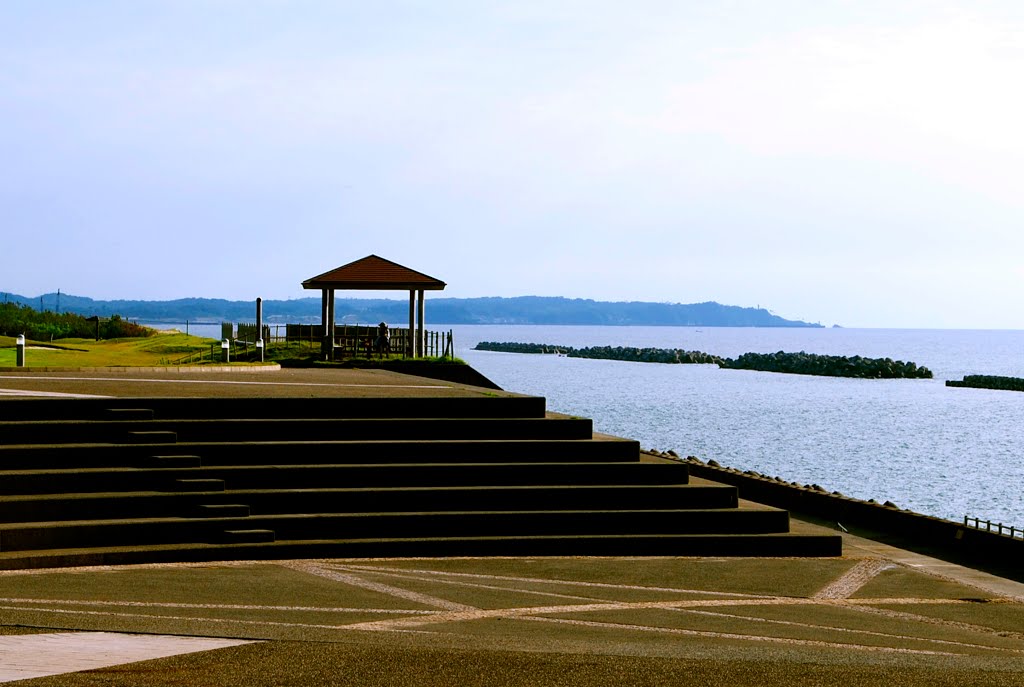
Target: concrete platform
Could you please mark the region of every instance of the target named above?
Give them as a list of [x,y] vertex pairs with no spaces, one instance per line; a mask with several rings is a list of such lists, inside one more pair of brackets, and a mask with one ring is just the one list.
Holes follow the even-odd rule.
[[[75,631],[230,639],[260,642],[32,680],[31,685],[612,685],[827,685],[1020,685],[1024,679],[1024,587],[847,536],[844,557],[828,559],[617,558],[564,558],[325,560],[160,565],[0,572],[0,634],[19,635]],[[65,666],[61,652],[47,653],[51,671]]]
[[[4,668],[13,671],[22,662],[40,665],[52,675],[19,683],[34,686],[121,685],[684,685],[1024,685],[1024,585],[844,533],[843,556],[830,558],[568,557],[357,559],[210,562],[0,572],[0,654]],[[0,387],[21,393],[135,395],[281,394],[368,394],[484,394],[484,390],[385,373],[300,371],[300,376],[262,373],[256,385],[242,387],[231,373],[163,380],[122,374],[133,381],[119,384],[112,375],[70,376],[66,373],[0,376]],[[97,632],[111,651],[133,637],[218,639],[248,643],[186,653],[168,641],[161,658],[128,656],[92,669],[67,660],[60,644],[73,645]],[[793,531],[836,534],[793,515]],[[41,634],[40,644],[18,644]]]
[[335,369],[291,369],[242,367],[214,369],[170,367],[166,368],[92,368],[77,370],[43,370],[8,368],[0,370],[0,402],[6,397],[145,397],[149,396],[194,397],[214,396],[227,398],[242,397],[332,397],[336,396],[373,397],[401,395],[423,397],[518,395],[506,392],[406,375],[385,370]]

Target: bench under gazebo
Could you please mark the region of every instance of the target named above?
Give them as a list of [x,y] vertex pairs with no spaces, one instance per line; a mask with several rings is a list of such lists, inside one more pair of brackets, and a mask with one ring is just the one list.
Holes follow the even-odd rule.
[[447,283],[375,255],[369,256],[336,268],[302,282],[303,289],[317,289],[322,291],[322,318],[323,334],[321,351],[325,359],[333,359],[336,337],[335,290],[400,290],[409,292],[409,330],[412,349],[407,353],[413,357],[422,357],[424,350],[425,328],[424,317],[425,311],[424,292],[430,290],[443,290]]

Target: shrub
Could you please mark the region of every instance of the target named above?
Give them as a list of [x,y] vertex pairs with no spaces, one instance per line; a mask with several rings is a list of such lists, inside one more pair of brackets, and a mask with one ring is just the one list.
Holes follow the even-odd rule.
[[[0,333],[9,336],[25,335],[29,339],[40,341],[65,338],[95,338],[97,325],[80,315],[69,313],[39,312],[28,306],[9,302],[0,304]],[[100,323],[100,338],[146,337],[155,334],[155,330],[133,323],[115,315],[107,321]]]

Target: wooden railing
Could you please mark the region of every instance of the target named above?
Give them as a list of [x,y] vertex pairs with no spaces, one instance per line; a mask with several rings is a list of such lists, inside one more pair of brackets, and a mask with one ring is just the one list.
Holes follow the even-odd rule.
[[[378,355],[374,347],[377,331],[376,326],[348,326],[337,327],[334,343],[336,357],[350,357]],[[263,325],[265,347],[275,343],[297,343],[306,344],[313,350],[319,350],[322,344],[322,328],[318,325]],[[454,357],[453,331],[424,331],[424,349],[421,357]],[[239,337],[229,340],[231,361],[246,361],[255,359],[257,354],[255,342],[243,338],[243,334],[251,336],[256,330],[255,325],[239,325]],[[199,350],[175,360],[169,362],[173,365],[179,365],[221,362],[223,354],[220,342],[210,344],[209,350]],[[390,356],[411,356],[412,343],[408,329],[397,328],[390,330]]]
[[[337,354],[346,357],[367,355],[372,349],[377,336],[377,327],[373,325],[338,325],[335,331],[334,344]],[[271,332],[269,342],[305,343],[311,348],[320,348],[323,338],[323,330],[321,325],[269,325]],[[424,331],[424,349],[420,355],[427,357],[454,357],[453,331]],[[389,331],[391,355],[410,356],[412,349],[409,328],[391,328]]]
[[986,520],[982,520],[978,518],[971,518],[965,515],[964,518],[964,526],[972,528],[996,533],[1002,535],[1006,535],[1012,538],[1024,539],[1024,528],[1017,528],[1013,526],[1007,526],[1000,523],[996,523]]
[[221,351],[221,347],[219,343],[211,343],[209,350],[200,349],[178,359],[170,361],[170,365],[176,365],[199,364],[205,362],[217,362],[222,355]]

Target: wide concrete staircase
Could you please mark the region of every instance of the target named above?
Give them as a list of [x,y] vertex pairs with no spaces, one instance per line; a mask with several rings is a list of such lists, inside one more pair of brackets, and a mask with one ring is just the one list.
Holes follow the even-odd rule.
[[493,555],[673,555],[830,556],[842,553],[839,537],[791,535],[786,510],[740,507],[734,486],[689,484],[687,465],[668,461],[641,461],[637,442],[594,435],[591,420],[547,415],[544,398],[517,396],[477,398],[242,398],[29,399],[0,401],[0,568],[268,558]]

